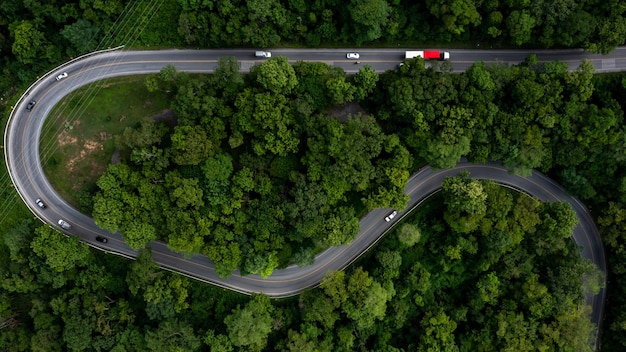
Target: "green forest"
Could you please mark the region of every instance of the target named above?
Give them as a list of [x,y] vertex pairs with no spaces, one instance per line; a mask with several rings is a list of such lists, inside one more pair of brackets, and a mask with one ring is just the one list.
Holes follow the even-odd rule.
[[158,269],[152,262],[149,250],[143,250],[137,261],[127,261],[89,249],[74,237],[67,237],[27,220],[4,236],[3,255],[2,280],[0,346],[9,351],[272,351],[347,351],[366,350],[389,351],[521,351],[553,350],[593,351],[594,325],[590,322],[584,300],[584,291],[597,292],[603,277],[590,262],[581,259],[578,249],[570,237],[578,218],[566,203],[541,203],[532,198],[503,188],[489,181],[477,181],[463,173],[444,181],[442,192],[406,221],[371,253],[344,272],[329,272],[319,287],[293,298],[274,301],[263,295],[241,296]]
[[135,129],[126,129],[119,144],[126,161],[110,166],[97,183],[99,190],[93,200],[93,215],[97,225],[112,232],[120,231],[129,245],[137,250],[155,239],[165,240],[173,250],[190,254],[203,253],[213,261],[220,276],[226,277],[235,269],[268,277],[276,267],[284,267],[294,261],[300,265],[312,263],[314,254],[325,248],[349,243],[359,231],[358,219],[367,211],[379,208],[404,208],[407,196],[403,194],[411,163],[409,153],[395,134],[385,134],[374,117],[360,114],[342,116],[343,121],[320,113],[356,99],[364,99],[376,86],[378,75],[367,67],[348,80],[342,70],[323,64],[299,63],[291,67],[284,56],[254,66],[250,75],[242,76],[234,59],[222,59],[219,67],[209,81],[192,79],[170,67],[146,80],[150,88],[171,91],[173,95],[172,108],[177,117],[176,123],[145,121]]
[[[377,207],[403,208],[407,201],[401,190],[410,174],[425,164],[447,169],[466,156],[471,162],[500,161],[515,174],[528,175],[533,168],[548,174],[587,205],[596,219],[608,254],[608,296],[600,343],[608,351],[626,349],[626,288],[619,278],[626,273],[626,134],[625,126],[626,74],[596,75],[586,61],[573,73],[562,62],[540,63],[531,55],[520,66],[488,66],[478,62],[462,74],[452,74],[447,62],[426,67],[420,58],[380,75],[366,66],[353,76],[323,63],[300,63],[291,67],[283,57],[271,58],[244,76],[231,58],[223,58],[214,76],[191,76],[169,67],[145,79],[147,90],[168,92],[176,119],[156,122],[149,118],[116,138],[124,162],[111,166],[98,182],[98,190],[85,205],[102,228],[122,231],[130,246],[140,249],[156,238],[185,253],[204,253],[216,262],[220,275],[228,276],[234,268],[264,276],[290,263],[308,265],[320,248],[350,242],[358,230],[358,218]],[[464,174],[445,180],[442,192],[400,224],[377,247],[344,272],[330,272],[320,286],[291,299],[271,300],[264,295],[243,296],[158,269],[146,248],[135,262],[96,251],[27,217],[6,225],[0,244],[0,349],[10,351],[364,351],[581,351],[592,350],[595,333],[582,295],[598,290],[604,280],[569,238],[577,220],[568,205],[543,203]],[[135,48],[185,47],[196,48],[427,44],[503,48],[582,47],[593,52],[609,52],[626,39],[625,7],[614,1],[546,2],[353,0],[347,3],[334,1],[192,1],[22,1],[0,2],[0,110],[5,118],[13,102],[40,74],[82,53],[122,44]]]
[[[99,189],[92,203],[95,219],[103,226],[119,226],[136,246],[162,232],[144,230],[152,227],[167,230],[165,240],[179,250],[201,250],[221,265],[224,276],[235,266],[264,275],[292,260],[304,266],[329,240],[350,241],[350,233],[309,233],[297,231],[328,224],[324,206],[289,215],[300,202],[316,204],[300,190],[334,203],[355,221],[359,214],[383,201],[405,201],[398,192],[410,172],[427,163],[443,168],[454,165],[464,154],[474,161],[501,160],[514,172],[527,175],[533,167],[549,174],[588,204],[596,216],[607,245],[610,281],[602,348],[623,347],[622,287],[612,277],[621,273],[625,202],[623,98],[626,80],[622,74],[595,75],[588,62],[572,73],[561,63],[538,64],[532,56],[516,67],[474,65],[463,74],[450,74],[446,63],[428,68],[417,58],[398,70],[374,76],[366,66],[352,77],[318,62],[287,65],[284,58],[273,58],[254,68],[250,75],[240,75],[232,58],[223,58],[215,75],[195,78],[169,67],[144,79],[148,89],[170,91],[176,122],[146,120],[117,138],[124,162],[110,167],[98,182]],[[25,220],[4,236],[2,280],[4,329],[0,330],[0,344],[19,350],[64,350],[293,350],[408,350],[476,351],[593,350],[594,327],[590,322],[583,294],[598,291],[604,278],[591,264],[582,260],[570,236],[577,219],[568,204],[546,204],[463,174],[444,182],[442,196],[424,206],[367,256],[344,272],[329,273],[321,286],[291,299],[272,301],[262,294],[248,298],[156,269],[146,249],[135,263],[88,250],[76,240]],[[343,117],[334,106],[360,106],[365,111]],[[207,226],[211,235],[198,237],[197,226]],[[269,246],[282,245],[277,252],[268,251]],[[378,166],[392,167],[378,174]],[[397,159],[402,169],[388,163]]]
[[526,47],[531,48],[582,47],[593,52],[606,53],[625,42],[626,34],[625,7],[618,1],[583,0],[555,1],[548,0],[518,1],[427,0],[418,2],[407,0],[314,0],[131,0],[13,0],[0,2],[0,94],[6,100],[16,93],[16,82],[28,85],[39,75],[72,57],[94,50],[121,45],[146,48],[175,47],[205,48],[303,46],[315,47],[356,45],[385,46],[428,44],[491,47]]

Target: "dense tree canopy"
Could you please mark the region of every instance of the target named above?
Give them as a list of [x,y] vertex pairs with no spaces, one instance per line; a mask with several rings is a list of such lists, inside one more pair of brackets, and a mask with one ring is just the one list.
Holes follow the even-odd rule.
[[[622,74],[595,76],[589,63],[570,73],[562,63],[539,63],[531,56],[521,66],[487,66],[477,62],[462,75],[450,75],[444,65],[427,69],[419,59],[379,77],[366,66],[353,78],[323,63],[297,63],[291,67],[283,57],[268,60],[243,77],[235,60],[224,58],[211,79],[190,78],[171,67],[146,79],[147,89],[172,93],[176,126],[147,120],[118,139],[124,162],[111,166],[98,183],[100,193],[94,200],[93,214],[101,227],[113,231],[121,229],[128,244],[137,249],[158,238],[180,252],[208,254],[223,277],[235,269],[264,276],[289,263],[310,264],[319,248],[350,242],[358,230],[358,218],[367,210],[382,207],[402,208],[407,201],[402,191],[410,172],[427,163],[438,168],[452,167],[463,155],[476,162],[499,159],[514,172],[527,176],[534,168],[548,173],[592,207],[608,250],[610,288],[603,348],[616,351],[626,347],[626,291],[619,278],[625,270],[626,146],[624,111],[626,80]],[[580,291],[597,289],[603,280],[582,261],[568,236],[576,219],[565,204],[545,204],[463,176],[446,182],[439,210],[413,223],[403,224],[395,245],[385,244],[364,264],[347,272],[330,274],[320,288],[300,296],[296,305],[269,302],[261,296],[249,302],[157,270],[150,263],[148,250],[133,264],[102,256],[46,227],[37,228],[26,220],[4,234],[1,247],[0,348],[18,351],[83,350],[229,350],[267,346],[296,351],[373,350],[587,350],[591,332]],[[49,68],[79,54],[116,45],[214,47],[270,47],[286,42],[308,45],[389,42],[412,43],[478,42],[494,46],[581,47],[594,52],[609,52],[626,38],[625,8],[614,1],[579,1],[483,2],[436,0],[423,2],[374,0],[334,1],[163,1],[157,10],[149,2],[97,1],[18,1],[0,3],[1,94],[5,102]],[[366,112],[338,116],[331,108],[357,101]],[[3,113],[11,104],[0,103]]]
[[[99,192],[95,197],[93,214],[97,224],[110,231],[120,230],[131,247],[141,248],[154,239],[163,239],[175,250],[189,254],[204,253],[216,263],[218,274],[225,276],[238,267],[244,272],[268,276],[276,268],[296,259],[299,264],[308,263],[317,249],[349,243],[359,231],[358,212],[383,207],[403,208],[406,203],[404,188],[411,164],[410,155],[397,136],[385,134],[374,117],[362,114],[333,117],[323,113],[333,106],[331,97],[311,95],[308,71],[319,68],[319,64],[300,63],[296,68],[289,65],[283,56],[264,61],[246,77],[248,87],[236,92],[231,87],[241,83],[229,60],[221,60],[218,74],[233,83],[210,84],[184,76],[180,78],[173,67],[167,67],[158,75],[147,77],[146,84],[157,88],[170,83],[169,89],[177,92],[173,107],[180,118],[175,126],[145,121],[134,129],[127,129],[118,146],[131,156],[122,163],[111,166],[98,182]],[[373,92],[376,80],[371,77],[372,71],[364,70],[353,82],[341,75],[341,80],[356,91],[358,84],[362,100]],[[205,102],[196,102],[200,95]]]

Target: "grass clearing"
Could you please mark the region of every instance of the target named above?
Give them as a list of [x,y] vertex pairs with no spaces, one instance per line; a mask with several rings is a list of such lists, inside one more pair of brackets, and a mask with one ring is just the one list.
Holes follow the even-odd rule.
[[149,93],[145,87],[144,82],[145,76],[126,76],[100,81],[83,87],[67,96],[54,107],[44,124],[40,144],[40,154],[45,175],[58,193],[71,204],[80,208],[79,200],[82,195],[95,189],[95,183],[111,162],[115,152],[115,136],[121,135],[126,127],[134,126],[143,119],[159,114],[168,109],[170,100],[167,94],[163,92]]

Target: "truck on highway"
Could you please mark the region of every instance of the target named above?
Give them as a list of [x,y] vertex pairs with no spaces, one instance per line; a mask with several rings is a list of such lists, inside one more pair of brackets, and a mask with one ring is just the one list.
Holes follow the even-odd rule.
[[425,51],[405,51],[405,59],[412,59],[416,57],[420,57],[426,60],[433,60],[431,59],[440,60],[449,60],[450,56],[449,52],[444,51],[433,50]]

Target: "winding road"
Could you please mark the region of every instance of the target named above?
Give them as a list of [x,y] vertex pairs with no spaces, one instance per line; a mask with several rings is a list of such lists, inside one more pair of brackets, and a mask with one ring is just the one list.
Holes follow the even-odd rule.
[[[82,86],[109,77],[159,72],[165,65],[172,64],[182,71],[201,73],[213,72],[221,56],[236,56],[244,73],[263,60],[254,57],[254,50],[164,50],[160,51],[113,51],[90,55],[66,64],[50,72],[35,83],[21,99],[11,114],[5,133],[5,157],[13,183],[23,200],[40,219],[55,226],[61,217],[73,225],[68,234],[77,235],[85,242],[104,251],[131,258],[138,254],[125,244],[120,234],[111,234],[98,228],[90,217],[80,213],[59,197],[43,174],[39,152],[40,135],[44,121],[53,107],[66,95]],[[212,263],[205,256],[185,257],[168,249],[162,242],[151,243],[154,261],[164,268],[207,282],[243,293],[262,292],[273,297],[284,297],[294,295],[319,283],[327,271],[345,268],[377,242],[394,223],[430,195],[439,189],[445,177],[457,174],[461,170],[468,170],[473,178],[489,179],[534,196],[543,201],[565,200],[571,204],[580,220],[573,236],[574,241],[583,248],[582,255],[592,261],[606,274],[606,265],[603,246],[592,218],[584,205],[570,196],[557,184],[545,176],[535,172],[529,177],[521,177],[509,174],[506,169],[496,164],[470,164],[462,161],[455,168],[435,171],[427,167],[413,175],[405,188],[411,199],[406,212],[402,212],[390,223],[383,221],[390,209],[380,209],[370,212],[360,220],[360,233],[350,245],[330,248],[317,256],[314,265],[302,268],[295,266],[276,271],[266,280],[257,275],[242,276],[235,272],[228,280],[217,277]],[[299,60],[323,62],[343,68],[347,72],[356,72],[363,64],[369,64],[378,72],[395,68],[403,58],[405,49],[360,49],[360,65],[346,59],[345,53],[354,49],[282,49],[272,51],[274,56],[287,56],[292,63]],[[581,59],[589,59],[598,72],[621,71],[626,70],[626,48],[622,47],[607,56],[589,54],[579,50],[552,50],[535,52],[540,60],[558,60],[568,63],[570,70],[576,69]],[[513,64],[521,62],[529,51],[514,51],[451,50],[451,63],[455,72],[462,72],[475,61],[482,61],[486,63]],[[593,308],[592,319],[595,324],[601,324],[605,294],[604,288],[598,295],[586,297]],[[31,111],[26,111],[26,104],[34,98],[38,103]],[[34,203],[39,197],[49,206],[42,210]],[[69,73],[69,77],[57,82],[54,77],[64,71]],[[110,242],[103,244],[95,241],[95,236],[107,236]]]

